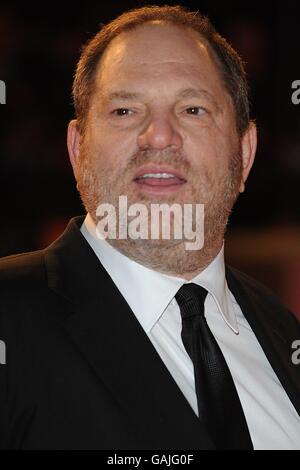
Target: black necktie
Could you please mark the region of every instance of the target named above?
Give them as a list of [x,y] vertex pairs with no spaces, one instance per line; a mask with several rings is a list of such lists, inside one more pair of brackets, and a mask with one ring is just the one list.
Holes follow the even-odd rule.
[[203,422],[211,437],[217,449],[253,449],[252,443],[243,410],[230,372],[222,352],[209,327],[204,316],[204,302],[207,294],[207,290],[195,284],[191,283],[183,285],[175,296],[180,308],[182,319],[182,337],[183,343],[194,365],[195,383],[199,415],[199,419]]

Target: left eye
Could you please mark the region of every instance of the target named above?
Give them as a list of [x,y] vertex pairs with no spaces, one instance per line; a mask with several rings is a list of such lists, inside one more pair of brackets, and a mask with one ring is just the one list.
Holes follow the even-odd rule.
[[201,107],[197,106],[193,107],[190,107],[186,109],[186,112],[189,114],[198,116],[203,114],[204,112],[205,114],[205,109]]

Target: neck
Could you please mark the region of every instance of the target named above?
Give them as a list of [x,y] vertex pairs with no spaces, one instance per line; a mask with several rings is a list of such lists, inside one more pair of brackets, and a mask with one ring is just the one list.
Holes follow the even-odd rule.
[[190,280],[202,272],[213,260],[217,256],[221,249],[224,241],[222,236],[212,244],[205,244],[201,250],[187,251],[182,243],[164,245],[160,243],[152,244],[139,243],[136,239],[133,243],[128,243],[128,240],[107,240],[113,247],[126,256],[136,262],[148,268],[171,276],[178,277]]

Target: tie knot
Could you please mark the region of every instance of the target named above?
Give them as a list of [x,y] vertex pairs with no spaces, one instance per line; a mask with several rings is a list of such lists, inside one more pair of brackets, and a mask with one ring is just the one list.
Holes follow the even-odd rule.
[[179,305],[182,318],[186,318],[197,315],[201,315],[204,316],[204,305],[205,299],[208,293],[206,289],[196,284],[192,283],[187,283],[189,284],[185,284],[180,288],[175,297]]

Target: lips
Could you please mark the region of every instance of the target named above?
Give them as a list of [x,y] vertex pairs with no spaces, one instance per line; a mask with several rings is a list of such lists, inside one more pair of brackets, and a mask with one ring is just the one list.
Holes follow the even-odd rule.
[[138,184],[142,186],[155,187],[167,188],[172,186],[176,186],[184,184],[186,180],[178,171],[170,167],[155,166],[149,167],[144,166],[144,167],[139,168],[133,180]]

